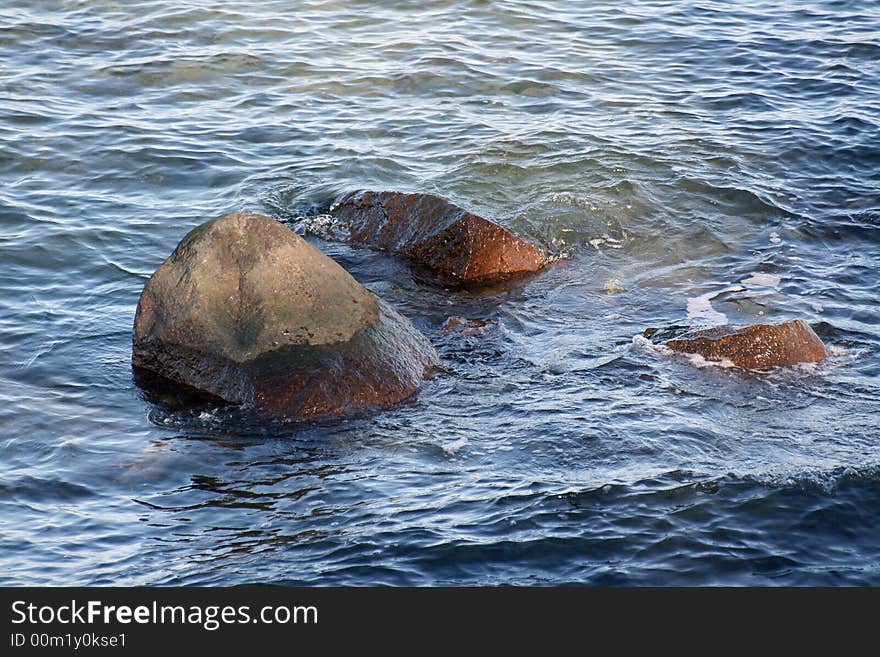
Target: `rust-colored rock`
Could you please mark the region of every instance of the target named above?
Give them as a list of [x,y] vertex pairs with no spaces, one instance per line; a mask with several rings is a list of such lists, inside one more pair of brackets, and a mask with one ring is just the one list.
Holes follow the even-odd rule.
[[807,323],[800,319],[776,325],[760,324],[740,328],[725,326],[694,330],[682,326],[664,331],[649,329],[645,331],[645,336],[663,344],[675,351],[699,355],[710,361],[726,360],[741,368],[760,370],[822,360],[829,354],[821,340]]
[[439,197],[426,194],[360,191],[342,198],[336,207],[337,215],[350,227],[350,240],[399,255],[408,261],[416,274],[438,284],[453,287],[472,287],[490,285],[542,269],[547,261],[536,248],[499,225],[464,210]]
[[486,321],[480,320],[473,320],[457,316],[450,316],[443,324],[441,328],[443,335],[449,335],[455,333],[459,333],[466,336],[480,336],[489,332],[492,328]]
[[424,375],[439,360],[431,344],[407,320],[356,282],[341,266],[281,224],[262,215],[234,213],[209,222],[190,232],[147,282],[139,302],[134,324],[133,363],[135,369],[230,402],[248,405],[276,414],[301,419],[341,415],[399,402],[415,393]]

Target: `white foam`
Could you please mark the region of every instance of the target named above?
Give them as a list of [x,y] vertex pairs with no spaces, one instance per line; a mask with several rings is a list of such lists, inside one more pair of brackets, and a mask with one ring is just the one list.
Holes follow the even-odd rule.
[[[637,335],[632,338],[633,345],[649,349],[654,352],[667,356],[677,356],[685,358],[694,366],[698,368],[705,368],[714,367],[727,369],[737,367],[733,362],[728,359],[716,360],[708,360],[701,355],[696,353],[689,353],[676,351],[663,344],[656,344],[641,335]],[[674,387],[671,383],[662,387]]]
[[606,233],[600,237],[589,240],[588,243],[596,249],[601,251],[600,247],[604,247],[616,249],[623,249],[623,240],[619,240],[610,236]]
[[349,228],[348,224],[340,218],[330,214],[320,214],[312,216],[297,216],[294,220],[294,225],[300,229],[304,234],[310,234],[329,241],[338,241],[344,239],[348,232]]
[[602,234],[602,238],[609,247],[618,249],[623,248],[623,241],[612,237],[606,233]]
[[[824,371],[826,365],[820,362],[800,362],[791,366],[791,368],[799,371],[805,374],[815,374]],[[782,368],[776,368],[777,370]]]
[[749,286],[777,287],[781,281],[780,277],[775,275],[755,272],[747,278],[741,281],[744,285]]
[[588,198],[571,193],[566,192],[552,193],[548,198],[548,202],[564,204],[590,209],[595,211],[597,209]]
[[465,438],[460,438],[460,439],[444,444],[442,447],[443,452],[451,456],[455,454],[459,450],[463,447],[468,444],[468,440]]
[[562,240],[553,239],[552,244],[556,250],[552,253],[549,253],[546,257],[546,261],[549,263],[553,263],[571,259],[575,251],[575,246],[567,244]]
[[639,348],[647,350],[667,356],[674,353],[672,349],[661,343],[655,343],[641,334],[637,334],[632,337],[632,342],[633,346]]
[[735,292],[742,291],[744,288],[740,286],[731,286],[721,290],[706,293],[697,297],[687,299],[687,318],[700,321],[714,325],[722,325],[727,323],[727,318],[725,314],[717,311],[712,307],[711,300],[723,293],[728,292]]
[[701,354],[693,353],[693,354],[679,352],[685,357],[697,368],[702,368],[715,367],[727,369],[728,368],[735,368],[737,367],[730,359],[712,360],[705,359]]

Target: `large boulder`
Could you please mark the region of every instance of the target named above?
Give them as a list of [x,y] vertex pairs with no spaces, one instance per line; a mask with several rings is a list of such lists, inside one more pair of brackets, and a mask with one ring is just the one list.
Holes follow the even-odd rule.
[[417,275],[440,285],[452,287],[474,287],[494,284],[522,275],[539,271],[547,262],[536,248],[502,227],[434,195],[360,191],[344,196],[335,206],[336,215],[350,228],[350,241],[398,255],[408,261]]
[[439,361],[432,345],[406,319],[355,281],[342,267],[280,223],[261,215],[236,213],[208,222],[190,232],[148,281],[140,298],[134,324],[133,367],[230,402],[253,406],[272,413],[301,419],[342,415],[399,402],[416,392],[426,371]]
[[800,319],[776,325],[760,324],[740,328],[729,326],[723,326],[701,329],[691,329],[687,327],[674,327],[665,330],[647,329],[644,336],[677,352],[697,354],[710,361],[729,361],[740,368],[761,370],[823,360],[828,354],[822,341],[807,323]]

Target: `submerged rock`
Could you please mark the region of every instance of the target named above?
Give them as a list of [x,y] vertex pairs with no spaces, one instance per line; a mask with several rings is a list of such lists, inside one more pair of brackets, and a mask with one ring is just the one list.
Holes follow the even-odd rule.
[[430,342],[399,314],[355,281],[342,267],[280,223],[261,215],[236,213],[208,222],[190,232],[147,282],[140,299],[134,323],[133,360],[134,368],[230,402],[250,405],[269,412],[301,419],[341,415],[399,402],[415,393],[427,369],[439,362]]
[[426,194],[406,194],[395,192],[359,191],[342,198],[336,207],[337,215],[350,227],[350,240],[399,255],[408,261],[416,274],[438,284],[453,287],[470,287],[490,285],[542,269],[547,261],[536,248],[499,225],[456,206],[439,197]]
[[723,326],[693,330],[688,327],[672,327],[664,330],[650,329],[645,331],[644,336],[675,351],[692,354],[697,354],[710,361],[729,361],[743,369],[766,369],[822,360],[828,353],[822,341],[807,323],[800,319],[776,325],[760,324],[740,328],[729,326]]
[[466,336],[480,336],[489,332],[492,328],[486,321],[469,319],[458,316],[451,316],[441,325],[441,330],[444,335],[449,335],[455,333],[459,333]]

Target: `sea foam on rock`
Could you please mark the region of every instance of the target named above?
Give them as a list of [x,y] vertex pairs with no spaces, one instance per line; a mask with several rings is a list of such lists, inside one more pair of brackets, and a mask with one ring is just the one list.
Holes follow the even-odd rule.
[[135,369],[233,403],[249,405],[274,414],[301,419],[338,416],[399,402],[416,392],[427,370],[439,362],[433,346],[410,322],[355,281],[341,266],[277,221],[259,214],[233,213],[208,222],[191,231],[147,282],[139,301],[134,324],[133,363]]
[[828,354],[825,345],[808,324],[801,319],[775,325],[760,324],[743,327],[723,326],[701,329],[692,329],[688,327],[673,327],[661,330],[648,328],[643,336],[674,351],[699,355],[709,361],[728,361],[741,368],[761,370],[823,360]]
[[546,265],[546,258],[533,246],[497,224],[467,211],[437,196],[426,194],[407,194],[396,192],[358,191],[342,197],[334,207],[338,217],[349,226],[351,241],[398,255],[408,261],[417,275],[440,285],[452,287],[476,287],[494,284],[541,270]]

